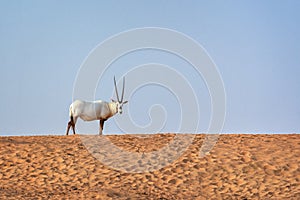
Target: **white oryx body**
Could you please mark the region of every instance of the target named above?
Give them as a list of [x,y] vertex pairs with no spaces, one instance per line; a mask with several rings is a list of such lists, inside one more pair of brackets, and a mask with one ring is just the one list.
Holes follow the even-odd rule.
[[71,126],[73,130],[73,134],[75,134],[75,126],[78,118],[80,118],[85,121],[101,120],[100,121],[100,123],[99,134],[102,135],[103,128],[104,126],[104,122],[108,119],[113,116],[117,113],[122,114],[122,107],[127,101],[123,102],[125,79],[123,79],[123,86],[121,100],[119,100],[119,98],[117,90],[115,78],[114,77],[115,91],[116,91],[117,101],[112,100],[112,102],[108,102],[100,100],[94,101],[89,101],[75,100],[70,106],[69,112],[70,120],[68,124],[66,135],[68,135]]
[[78,117],[85,121],[89,121],[107,119],[111,117],[117,113],[117,103],[113,102],[110,102],[110,103],[100,100],[89,102],[90,101],[75,100],[70,106],[70,117],[72,116],[75,123],[76,123]]

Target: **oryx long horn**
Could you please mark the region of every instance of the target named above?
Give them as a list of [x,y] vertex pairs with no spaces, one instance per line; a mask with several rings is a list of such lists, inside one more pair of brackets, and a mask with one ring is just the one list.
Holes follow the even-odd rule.
[[124,93],[125,83],[125,77],[123,77],[123,86],[122,91],[121,102],[123,102]]
[[114,82],[115,90],[118,103],[119,101],[120,103],[119,98],[117,88],[115,77],[114,75]]

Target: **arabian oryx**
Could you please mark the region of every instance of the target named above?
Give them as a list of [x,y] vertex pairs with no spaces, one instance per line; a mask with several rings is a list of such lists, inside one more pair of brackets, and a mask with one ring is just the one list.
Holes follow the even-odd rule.
[[107,102],[100,100],[90,102],[86,101],[76,100],[70,105],[69,113],[70,117],[70,122],[69,120],[66,135],[68,135],[71,126],[73,130],[73,134],[75,134],[75,125],[78,118],[79,116],[82,120],[87,121],[100,120],[99,134],[102,135],[103,128],[104,126],[104,122],[108,119],[113,116],[117,113],[122,114],[122,106],[128,102],[129,101],[123,101],[124,93],[125,82],[125,78],[123,78],[123,85],[121,99],[119,99],[115,77],[114,78],[114,83],[117,100],[118,101],[116,101],[112,99],[112,102]]

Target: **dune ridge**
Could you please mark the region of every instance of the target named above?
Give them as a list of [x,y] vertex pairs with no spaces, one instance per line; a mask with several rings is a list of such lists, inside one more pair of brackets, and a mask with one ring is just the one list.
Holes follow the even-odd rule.
[[[0,137],[0,146],[1,152],[0,157],[0,199],[60,199],[64,198],[91,199],[232,199],[300,199],[300,138],[299,134],[254,135],[232,134],[220,135],[217,143],[209,154],[202,158],[199,157],[199,150],[204,140],[205,135],[199,133],[185,152],[172,163],[159,169],[140,173],[130,173],[115,169],[102,163],[90,154],[78,135],[73,136],[26,136]],[[163,147],[173,140],[176,134],[156,134],[137,137],[136,135],[114,135],[106,136],[112,143],[125,151],[144,153],[155,151]],[[111,162],[117,162],[111,154],[110,156]],[[141,164],[141,160],[136,160],[137,165]]]

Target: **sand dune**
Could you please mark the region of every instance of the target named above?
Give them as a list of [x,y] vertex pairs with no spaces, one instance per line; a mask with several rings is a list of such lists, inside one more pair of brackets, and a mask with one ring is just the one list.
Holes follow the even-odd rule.
[[[132,173],[115,169],[110,166],[99,161],[88,152],[94,149],[87,149],[83,144],[80,136],[55,136],[13,137],[0,137],[0,199],[61,199],[65,198],[94,199],[300,199],[300,135],[295,134],[287,135],[221,135],[217,143],[211,152],[203,158],[199,158],[199,150],[204,140],[204,135],[197,135],[184,154],[168,165],[156,170],[150,167],[148,172],[138,173]],[[144,154],[158,150],[164,147],[174,139],[175,134],[159,134],[146,137],[138,137],[134,135],[104,136],[125,152],[136,152]],[[112,162],[118,163],[112,152],[108,158]],[[136,166],[147,165],[140,160],[136,160]],[[135,168],[135,164],[130,167]]]

